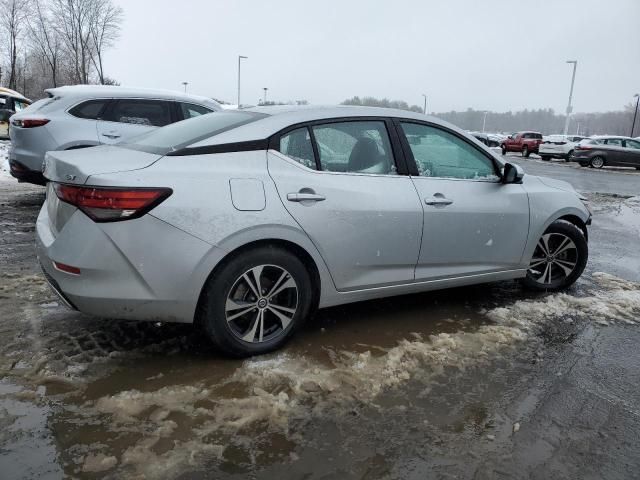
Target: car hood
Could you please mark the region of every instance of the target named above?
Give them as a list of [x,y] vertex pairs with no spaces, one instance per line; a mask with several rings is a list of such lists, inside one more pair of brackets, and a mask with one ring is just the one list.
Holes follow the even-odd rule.
[[161,155],[122,148],[117,146],[103,146],[94,147],[63,151],[55,151],[47,152],[43,167],[43,174],[48,180],[67,183],[80,184],[86,183],[90,176],[96,175],[143,169],[153,164],[163,156]]
[[528,177],[537,179],[546,186],[549,187],[579,195],[573,186],[569,183],[565,181],[553,179],[548,177],[541,176],[537,176],[525,175],[525,179]]

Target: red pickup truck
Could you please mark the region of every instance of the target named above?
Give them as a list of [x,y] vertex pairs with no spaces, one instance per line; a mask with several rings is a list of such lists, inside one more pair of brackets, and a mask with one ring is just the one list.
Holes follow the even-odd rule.
[[508,152],[520,152],[524,157],[528,157],[532,153],[538,153],[539,145],[544,141],[541,133],[529,131],[524,131],[515,133],[507,137],[501,144],[502,155],[504,155]]

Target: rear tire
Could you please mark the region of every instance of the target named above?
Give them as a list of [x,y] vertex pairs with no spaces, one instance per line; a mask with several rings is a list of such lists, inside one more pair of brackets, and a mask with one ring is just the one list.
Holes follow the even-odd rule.
[[539,240],[531,260],[527,274],[523,281],[525,287],[536,290],[555,291],[564,289],[572,285],[582,274],[586,266],[588,258],[588,245],[583,232],[575,224],[562,220],[557,220],[551,224]]
[[528,146],[525,145],[523,148],[522,152],[522,156],[526,158],[527,158],[531,155],[530,154]]
[[574,152],[572,149],[570,152],[568,152],[567,156],[565,158],[565,162],[570,162]]
[[198,307],[197,320],[213,344],[224,353],[234,357],[245,357],[267,353],[282,347],[301,326],[309,315],[313,300],[313,285],[309,273],[300,259],[282,248],[265,246],[244,253],[230,260],[208,280],[203,289]]
[[597,155],[597,156],[592,157],[590,161],[590,166],[593,168],[601,169],[605,164],[605,159],[601,156]]
[[506,155],[507,151],[506,147],[503,144],[501,147],[501,151],[502,155]]

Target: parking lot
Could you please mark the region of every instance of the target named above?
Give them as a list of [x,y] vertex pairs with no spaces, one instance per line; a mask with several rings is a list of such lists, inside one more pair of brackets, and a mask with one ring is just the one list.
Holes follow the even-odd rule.
[[86,317],[63,307],[50,291],[38,269],[33,247],[35,218],[44,199],[44,189],[0,178],[1,229],[0,248],[0,422],[0,469],[7,478],[294,478],[635,478],[640,467],[639,427],[640,255],[640,173],[621,169],[588,170],[571,164],[508,156],[531,173],[567,180],[590,198],[595,214],[590,233],[591,256],[586,273],[567,293],[534,295],[509,282],[386,299],[322,310],[283,351],[245,361],[229,360],[217,354],[190,326],[131,322]]

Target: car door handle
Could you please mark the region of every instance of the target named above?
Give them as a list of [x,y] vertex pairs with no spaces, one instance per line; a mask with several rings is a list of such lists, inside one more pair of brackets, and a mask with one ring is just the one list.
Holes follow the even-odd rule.
[[449,205],[453,203],[453,200],[447,198],[436,194],[432,197],[428,198],[425,198],[425,204],[430,205],[436,205],[434,206],[440,205],[444,206]]
[[325,196],[313,193],[287,193],[287,200],[292,202],[315,201],[323,201],[327,198]]
[[108,138],[114,139],[119,138],[120,138],[121,135],[114,133],[103,133],[102,135]]

